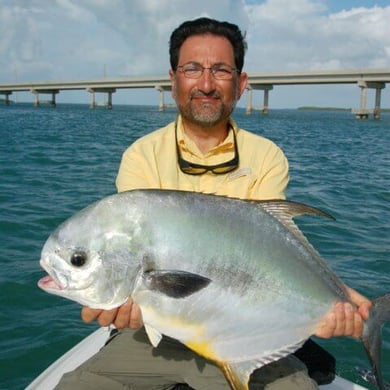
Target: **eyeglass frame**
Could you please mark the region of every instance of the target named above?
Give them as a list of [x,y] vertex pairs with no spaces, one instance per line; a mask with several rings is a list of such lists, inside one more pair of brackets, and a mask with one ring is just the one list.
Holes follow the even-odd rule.
[[[236,135],[233,127],[229,124],[229,128],[231,128],[233,133],[234,147],[234,157],[230,160],[219,164],[213,165],[205,165],[193,163],[184,159],[180,151],[180,148],[177,136],[177,120],[175,123],[175,137],[177,157],[178,166],[183,173],[191,175],[202,175],[208,172],[218,175],[226,174],[235,171],[239,166],[239,154]],[[202,169],[205,171],[197,172],[193,172],[185,171],[185,168]],[[226,171],[220,172],[216,172],[213,170],[220,168],[229,167],[229,165],[231,169],[228,168]]]
[[[176,68],[176,72],[180,67],[180,71],[184,76],[185,77],[191,79],[197,79],[201,78],[204,73],[205,70],[210,70],[210,72],[214,78],[214,79],[219,80],[232,80],[233,78],[234,73],[240,74],[241,73],[238,68],[234,68],[231,66],[227,64],[223,63],[217,63],[213,65],[210,67],[203,67],[200,63],[191,61],[182,65],[178,65]],[[195,70],[200,72],[199,76],[195,77],[187,76],[184,70],[184,67],[191,64],[199,68]],[[228,67],[231,73],[227,73],[228,77],[229,78],[224,78],[216,77],[215,73],[219,70],[217,66],[224,66]]]

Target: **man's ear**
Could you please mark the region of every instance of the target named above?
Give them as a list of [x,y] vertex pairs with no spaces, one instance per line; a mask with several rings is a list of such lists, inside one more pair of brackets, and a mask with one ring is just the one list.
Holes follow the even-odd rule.
[[239,75],[239,80],[238,93],[239,95],[237,100],[241,97],[245,90],[248,84],[248,77],[247,73],[243,72]]
[[175,72],[171,69],[170,68],[169,73],[171,84],[171,94],[174,100],[175,98],[176,100],[176,87]]

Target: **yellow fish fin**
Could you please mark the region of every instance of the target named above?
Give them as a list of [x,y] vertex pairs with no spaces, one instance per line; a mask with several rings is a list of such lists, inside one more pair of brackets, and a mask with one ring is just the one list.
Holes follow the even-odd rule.
[[232,390],[249,390],[249,381],[251,372],[249,372],[243,367],[235,365],[232,365],[227,362],[217,362]]
[[251,360],[235,363],[221,360],[214,350],[211,343],[203,341],[203,342],[186,341],[185,345],[200,355],[213,362],[220,368],[224,375],[232,390],[249,390],[249,381],[251,373],[258,367],[260,367],[262,364],[255,360]]

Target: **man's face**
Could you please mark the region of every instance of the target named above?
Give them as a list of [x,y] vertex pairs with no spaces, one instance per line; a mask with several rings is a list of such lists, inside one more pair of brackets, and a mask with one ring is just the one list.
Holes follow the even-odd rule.
[[[247,81],[247,77],[246,73],[239,74],[234,71],[232,79],[228,80],[221,80],[217,79],[212,75],[210,70],[204,70],[202,75],[196,79],[185,77],[179,67],[175,74],[171,69],[170,74],[172,85],[172,95],[176,102],[180,112],[185,120],[202,126],[209,127],[213,126],[225,120],[229,117],[246,86]],[[210,68],[216,64],[223,64],[235,69],[234,54],[233,49],[230,43],[226,38],[209,34],[192,36],[186,39],[180,48],[178,66],[190,63],[197,63],[201,65],[205,68]]]

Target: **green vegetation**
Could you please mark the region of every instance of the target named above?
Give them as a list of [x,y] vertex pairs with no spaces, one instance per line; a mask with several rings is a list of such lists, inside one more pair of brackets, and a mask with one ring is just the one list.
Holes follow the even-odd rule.
[[324,107],[306,106],[301,106],[303,107],[298,107],[298,110],[302,110],[323,111],[351,111],[351,108],[330,107]]
[[[297,107],[298,110],[319,111],[350,111],[353,109],[349,108],[331,107],[325,107],[307,106]],[[381,112],[386,113],[390,112],[390,108],[381,108]]]

